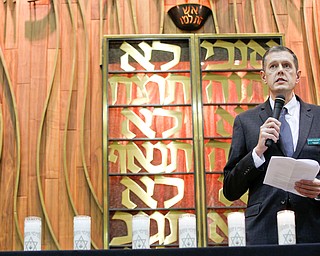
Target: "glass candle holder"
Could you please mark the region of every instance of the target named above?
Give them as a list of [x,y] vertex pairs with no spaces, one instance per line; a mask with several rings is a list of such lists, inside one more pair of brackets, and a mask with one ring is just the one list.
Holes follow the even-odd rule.
[[24,251],[40,251],[41,249],[41,218],[39,217],[34,216],[30,216],[25,218],[24,223]]
[[149,249],[150,247],[150,220],[149,216],[140,214],[133,216],[132,217],[132,249]]
[[295,214],[293,211],[289,210],[282,210],[284,211],[279,211],[277,214],[277,218],[278,238],[278,243],[279,245],[283,245],[296,244],[295,220]]
[[227,218],[228,222],[228,245],[231,246],[246,246],[245,222],[245,217],[243,212],[231,212],[233,213],[229,213]]
[[78,215],[80,216],[75,216],[73,221],[74,225],[74,250],[90,250],[91,248],[91,218],[92,217],[88,216]]
[[196,227],[196,216],[193,214],[182,214],[179,218],[179,223],[178,221],[179,229],[179,248],[193,248],[197,247]]

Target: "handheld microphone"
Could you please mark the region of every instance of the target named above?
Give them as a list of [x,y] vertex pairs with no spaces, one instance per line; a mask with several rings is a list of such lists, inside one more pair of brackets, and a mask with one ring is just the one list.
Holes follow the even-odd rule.
[[[277,97],[276,95],[275,101],[273,113],[272,117],[278,120],[279,120],[280,114],[285,102],[285,97],[282,95],[278,95]],[[272,145],[274,141],[271,139],[267,139],[265,143],[265,146],[269,147],[272,146]]]

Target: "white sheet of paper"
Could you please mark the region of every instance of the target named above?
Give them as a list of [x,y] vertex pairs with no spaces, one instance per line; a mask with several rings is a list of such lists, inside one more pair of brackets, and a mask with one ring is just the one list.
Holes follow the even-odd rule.
[[294,187],[295,182],[303,179],[310,180],[314,180],[319,171],[320,166],[318,162],[314,160],[310,159],[294,159],[289,157],[273,156],[270,161],[267,170],[265,178],[263,183],[269,185],[294,193],[298,195],[303,196],[295,190]]

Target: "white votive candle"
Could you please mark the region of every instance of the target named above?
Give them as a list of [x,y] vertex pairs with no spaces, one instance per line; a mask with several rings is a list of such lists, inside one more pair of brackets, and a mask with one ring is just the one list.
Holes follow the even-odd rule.
[[139,215],[132,216],[132,249],[149,249],[150,247],[150,217],[146,215],[138,214]]
[[245,217],[243,212],[231,212],[233,213],[229,213],[227,218],[228,222],[228,245],[231,246],[245,246],[246,244],[245,225]]
[[178,221],[179,229],[179,248],[193,248],[197,247],[196,227],[196,216],[193,214],[182,214],[179,218],[179,223]]
[[277,213],[277,217],[278,237],[278,243],[279,245],[283,245],[296,244],[295,222],[295,214],[293,211],[287,210],[282,210],[284,211],[280,211]]
[[30,216],[25,218],[24,223],[24,251],[40,251],[41,249],[41,217]]
[[84,216],[80,215],[74,217],[74,250],[90,250],[91,248],[91,217],[89,216]]

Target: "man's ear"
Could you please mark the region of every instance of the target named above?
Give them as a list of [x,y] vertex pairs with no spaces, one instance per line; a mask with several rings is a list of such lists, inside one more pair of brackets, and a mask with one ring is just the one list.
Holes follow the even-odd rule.
[[298,70],[296,76],[296,83],[299,83],[300,82],[301,74],[301,70]]
[[267,83],[266,78],[266,76],[264,70],[261,70],[260,73],[261,80],[265,83]]

